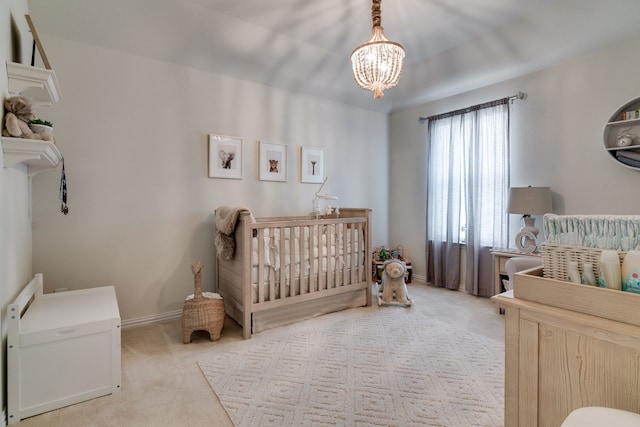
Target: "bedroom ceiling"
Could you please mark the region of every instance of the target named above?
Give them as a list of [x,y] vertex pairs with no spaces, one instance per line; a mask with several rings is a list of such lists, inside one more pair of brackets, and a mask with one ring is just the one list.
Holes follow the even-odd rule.
[[551,66],[570,58],[610,45],[640,39],[640,0],[383,0],[382,5],[382,25],[388,38],[403,44],[406,52],[405,68],[398,87],[386,91],[382,99],[374,101],[372,93],[362,90],[355,84],[351,72],[350,56],[353,49],[368,38],[371,31],[371,0],[28,0],[29,10],[39,34],[49,34],[80,42],[321,97],[382,112],[395,111],[497,82]]

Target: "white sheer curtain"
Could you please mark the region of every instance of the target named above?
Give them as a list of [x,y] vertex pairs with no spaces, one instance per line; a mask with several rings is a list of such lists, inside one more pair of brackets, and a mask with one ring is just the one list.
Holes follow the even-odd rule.
[[429,118],[428,141],[427,227],[426,251],[428,280],[435,285],[458,290],[460,283],[460,250],[462,245],[466,245],[465,290],[476,295],[489,296],[493,293],[492,264],[489,251],[493,247],[505,247],[508,239],[508,217],[506,211],[509,183],[509,109],[508,98],[480,106]]

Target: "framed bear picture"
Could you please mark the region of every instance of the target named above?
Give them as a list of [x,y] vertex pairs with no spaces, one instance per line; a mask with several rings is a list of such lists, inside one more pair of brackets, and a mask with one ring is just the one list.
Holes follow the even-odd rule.
[[243,139],[237,137],[213,134],[209,134],[209,177],[214,178],[221,178],[242,179],[242,168],[243,160],[242,151]]
[[287,181],[287,149],[286,145],[276,144],[260,141],[259,144],[259,180],[266,181]]

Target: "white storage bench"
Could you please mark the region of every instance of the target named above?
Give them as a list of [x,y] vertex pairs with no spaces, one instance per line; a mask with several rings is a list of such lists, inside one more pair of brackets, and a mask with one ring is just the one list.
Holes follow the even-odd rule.
[[7,363],[8,369],[8,424],[18,423],[21,419],[90,399],[120,391],[121,371],[121,348],[120,317],[114,286],[47,294],[43,294],[43,274],[36,274],[8,309]]

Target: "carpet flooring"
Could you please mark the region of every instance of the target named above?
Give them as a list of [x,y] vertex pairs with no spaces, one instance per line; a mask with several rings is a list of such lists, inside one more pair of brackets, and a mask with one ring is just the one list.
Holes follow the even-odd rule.
[[504,390],[504,342],[473,330],[438,320],[421,307],[379,307],[374,305],[331,314],[283,328],[262,332],[249,340],[223,343],[211,349],[208,355],[197,363],[236,427],[276,426],[503,426]]

